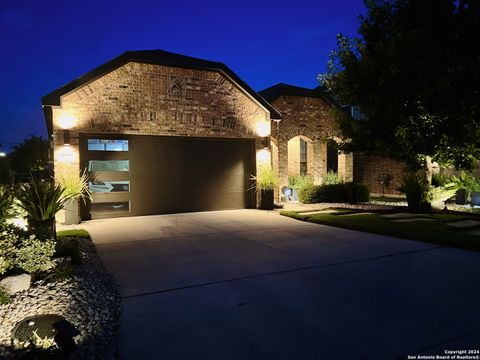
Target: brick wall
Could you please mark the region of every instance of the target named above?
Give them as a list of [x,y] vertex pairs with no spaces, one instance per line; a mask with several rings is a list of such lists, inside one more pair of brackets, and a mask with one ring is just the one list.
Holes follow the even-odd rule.
[[[313,175],[315,183],[319,184],[326,170],[326,140],[332,138],[339,140],[341,136],[336,124],[335,118],[331,110],[331,105],[321,98],[285,95],[274,100],[272,104],[282,115],[282,121],[278,124],[272,124],[272,136],[278,146],[278,164],[276,168],[280,179],[280,187],[288,184],[288,173],[299,172],[298,158],[299,144],[297,136],[302,136],[307,142],[307,159],[308,173]],[[343,165],[340,169],[343,178],[351,181],[352,173],[352,154],[344,157]]]
[[382,194],[382,186],[379,180],[380,176],[389,175],[391,179],[388,186],[385,187],[385,194],[400,195],[401,193],[398,189],[401,185],[401,180],[406,168],[406,164],[400,161],[389,158],[376,156],[366,156],[358,154],[355,154],[354,167],[354,172],[353,177],[355,181],[367,184],[369,187],[371,193]]
[[[61,97],[61,107],[53,107],[54,162],[56,179],[67,173],[78,173],[79,169],[78,137],[80,133],[104,133],[234,138],[255,138],[257,150],[263,149],[262,141],[256,134],[257,122],[264,121],[270,124],[269,113],[248,94],[221,72],[180,68],[142,63],[130,62],[111,72]],[[70,147],[63,146],[63,131],[60,123],[67,117],[74,119],[74,124],[70,131]],[[257,160],[257,167],[262,163]]]

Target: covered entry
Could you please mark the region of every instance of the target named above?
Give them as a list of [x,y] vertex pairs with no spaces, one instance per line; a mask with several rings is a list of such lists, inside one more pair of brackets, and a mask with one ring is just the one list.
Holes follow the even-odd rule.
[[255,145],[253,139],[223,139],[168,136],[98,135],[89,134],[80,136],[81,167],[93,175],[88,187],[93,191],[92,199],[82,208],[82,219],[99,218],[119,216],[131,216],[213,210],[251,208],[255,203],[254,192],[250,190],[250,175],[255,173]]

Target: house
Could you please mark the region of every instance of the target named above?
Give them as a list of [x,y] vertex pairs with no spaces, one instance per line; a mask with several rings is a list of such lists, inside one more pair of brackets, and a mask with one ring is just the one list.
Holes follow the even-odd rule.
[[42,98],[43,109],[52,146],[55,177],[76,176],[84,169],[94,175],[89,184],[93,193],[92,200],[81,206],[81,219],[225,209],[256,208],[258,199],[254,191],[247,191],[251,186],[250,177],[264,164],[273,164],[281,179],[280,187],[286,184],[289,172],[310,173],[318,183],[328,168],[338,171],[346,180],[354,180],[354,155],[338,153],[334,143],[342,138],[336,130],[330,108],[336,105],[333,99],[320,89],[306,89],[280,84],[257,93],[224,64],[156,50],[152,51],[129,51],[56,90]]

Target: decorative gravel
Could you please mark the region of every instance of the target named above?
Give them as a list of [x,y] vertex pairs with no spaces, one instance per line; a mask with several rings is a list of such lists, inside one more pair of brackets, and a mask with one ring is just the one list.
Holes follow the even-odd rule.
[[114,280],[106,271],[91,241],[86,239],[78,239],[83,257],[82,264],[77,266],[73,265],[74,273],[73,277],[61,282],[51,283],[46,283],[42,280],[33,283],[30,289],[12,295],[12,302],[6,305],[0,305],[0,359],[16,358],[22,354],[21,350],[26,344],[11,340],[12,330],[17,322],[29,316],[44,314],[57,314],[62,316],[79,330],[80,334],[74,339],[78,347],[69,359],[118,359],[116,338],[117,340],[120,312],[120,298]]

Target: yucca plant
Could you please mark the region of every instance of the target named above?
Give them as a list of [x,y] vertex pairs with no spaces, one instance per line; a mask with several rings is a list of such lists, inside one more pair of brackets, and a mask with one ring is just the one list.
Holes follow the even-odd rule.
[[422,210],[428,209],[430,206],[431,197],[430,190],[430,186],[424,177],[413,172],[404,174],[401,185],[399,190],[405,193],[407,198],[408,208],[411,211],[416,212]]
[[33,178],[29,182],[24,184],[17,190],[16,197],[20,206],[25,212],[30,231],[35,234],[37,238],[44,239],[55,238],[55,216],[58,211],[62,209],[66,201],[73,196],[65,193],[65,189],[61,184],[45,180]]

